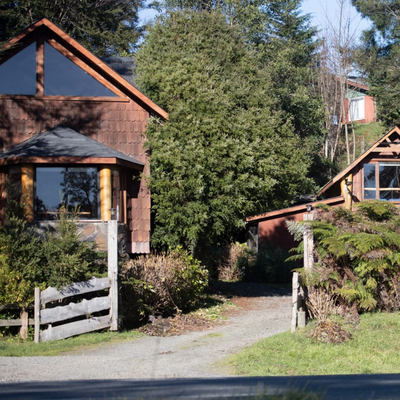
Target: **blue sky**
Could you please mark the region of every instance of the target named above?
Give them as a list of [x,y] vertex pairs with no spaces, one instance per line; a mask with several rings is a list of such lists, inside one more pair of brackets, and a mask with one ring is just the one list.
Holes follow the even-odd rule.
[[[339,12],[338,0],[303,0],[302,6],[301,8],[304,13],[311,14],[312,18],[312,25],[322,28],[326,25],[327,18],[329,18],[332,22],[337,21]],[[347,6],[345,9],[345,14],[351,18],[354,29],[359,35],[363,29],[368,28],[369,24],[367,20],[361,18],[354,7],[351,4],[351,0],[345,0]],[[155,15],[155,12],[151,10],[146,10],[141,12],[141,18],[149,20]]]
[[[339,0],[303,0],[302,6],[301,8],[304,13],[311,14],[312,18],[312,25],[322,27],[326,26],[326,21],[328,17],[333,22],[338,20],[339,14]],[[367,19],[362,19],[360,15],[352,5],[350,0],[345,0],[344,15],[349,18],[351,18],[353,30],[358,32],[358,36],[365,29],[369,28],[369,23]]]

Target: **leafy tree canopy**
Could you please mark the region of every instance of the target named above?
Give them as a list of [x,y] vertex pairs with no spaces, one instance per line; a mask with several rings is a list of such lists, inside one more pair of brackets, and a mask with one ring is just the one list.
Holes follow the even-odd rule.
[[290,119],[283,118],[279,99],[273,96],[273,84],[268,68],[261,66],[257,54],[249,50],[237,27],[228,24],[224,15],[218,12],[187,12],[170,12],[161,17],[150,30],[146,41],[136,55],[137,71],[137,82],[142,90],[170,113],[170,121],[161,123],[153,119],[148,130],[151,170],[150,184],[155,218],[155,229],[152,239],[155,246],[164,247],[181,245],[194,250],[206,245],[228,242],[243,225],[243,217],[287,205],[296,193],[310,190],[311,181],[305,178],[310,159],[295,134]]
[[7,41],[18,32],[42,17],[46,17],[91,51],[98,56],[117,55],[123,53],[131,53],[134,49],[139,36],[138,25],[138,9],[142,4],[142,0],[56,0],[26,0],[14,1],[0,0],[0,41]]
[[353,3],[361,14],[372,21],[372,28],[363,33],[362,42],[358,55],[358,61],[368,77],[371,88],[371,94],[376,97],[378,105],[377,109],[379,116],[387,126],[400,123],[400,69],[398,66],[398,61],[400,54],[400,0],[394,0],[377,1],[367,0],[353,0]]

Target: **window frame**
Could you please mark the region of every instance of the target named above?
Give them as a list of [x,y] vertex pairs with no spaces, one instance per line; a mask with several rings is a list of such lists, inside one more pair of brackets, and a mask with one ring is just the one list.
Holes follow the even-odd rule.
[[[0,94],[0,98],[27,99],[34,97],[46,100],[59,100],[82,101],[118,102],[129,102],[129,98],[124,93],[111,83],[98,72],[76,55],[74,54],[54,39],[46,38],[39,38],[35,40],[27,42],[22,48],[18,49],[18,53],[36,42],[36,94]],[[45,42],[59,52],[68,59],[116,95],[115,97],[97,96],[78,96],[56,95],[44,95],[44,52]],[[6,62],[15,56],[17,52],[13,52],[10,57],[4,58],[3,62]]]
[[[96,217],[90,218],[85,218],[84,215],[87,211],[80,212],[78,213],[80,221],[90,222],[99,221],[101,220],[101,202],[100,179],[100,166],[93,164],[53,164],[49,165],[34,165],[34,201],[33,205],[34,213],[34,220],[38,222],[46,221],[50,221],[54,220],[58,213],[57,211],[51,211],[43,212],[44,217],[39,217],[38,205],[37,201],[38,197],[37,194],[38,184],[37,171],[39,168],[43,169],[58,168],[62,168],[66,170],[76,168],[95,168],[97,172],[96,171],[96,175],[97,193],[96,198],[97,205],[96,209],[97,214]],[[60,191],[60,186],[56,189]]]
[[[363,169],[362,167],[363,175],[362,179],[363,185],[363,200],[372,200],[389,201],[393,203],[400,203],[400,187],[381,187],[380,168],[386,166],[394,166],[398,168],[400,173],[400,161],[385,161],[381,160],[383,161],[378,161],[370,162],[363,164]],[[366,165],[370,166],[374,165],[375,171],[375,187],[366,187],[365,177],[366,179],[365,170]],[[387,199],[381,198],[381,192],[385,191],[399,191],[398,199]],[[366,191],[375,191],[375,198],[370,197],[366,198]]]

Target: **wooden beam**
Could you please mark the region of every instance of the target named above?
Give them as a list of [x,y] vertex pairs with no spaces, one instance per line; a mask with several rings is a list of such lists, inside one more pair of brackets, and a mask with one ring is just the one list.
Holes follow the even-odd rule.
[[400,144],[398,145],[393,145],[382,147],[384,146],[380,147],[380,146],[373,149],[372,152],[377,153],[384,153],[391,152],[400,153]]
[[22,199],[24,206],[24,212],[27,222],[32,223],[34,220],[34,169],[33,165],[21,165],[21,175],[22,195]]
[[42,97],[44,94],[44,43],[43,39],[39,39],[37,42],[37,47],[36,56],[37,60],[36,69],[36,96],[38,96]]
[[112,192],[111,181],[111,169],[108,167],[103,167],[100,171],[100,191],[101,213],[101,218],[103,221],[107,221],[111,220],[112,196],[111,197]]

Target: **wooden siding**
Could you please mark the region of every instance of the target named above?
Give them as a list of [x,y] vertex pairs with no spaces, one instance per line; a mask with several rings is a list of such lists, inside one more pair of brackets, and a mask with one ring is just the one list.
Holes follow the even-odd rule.
[[[65,125],[125,154],[132,156],[145,164],[143,172],[145,176],[149,174],[147,155],[144,148],[146,125],[150,114],[133,100],[119,101],[83,100],[52,99],[48,98],[0,96],[0,147],[3,151],[25,140],[29,139],[32,135],[43,132],[57,125]],[[129,230],[128,246],[127,251],[134,253],[144,253],[149,251],[150,231],[150,193],[144,180],[140,181],[133,181],[131,176],[127,175],[128,208],[127,223]]]

